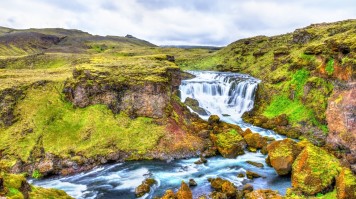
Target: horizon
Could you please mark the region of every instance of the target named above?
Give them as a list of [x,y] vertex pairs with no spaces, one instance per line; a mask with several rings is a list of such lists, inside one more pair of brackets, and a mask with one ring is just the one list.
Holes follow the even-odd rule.
[[43,28],[59,28],[80,30],[94,35],[107,36],[124,36],[128,34],[147,41],[159,46],[171,45],[196,46],[225,46],[237,40],[260,35],[271,36],[283,34],[291,32],[298,28],[302,28],[312,24],[326,23],[352,19],[356,19],[356,6],[352,0],[343,0],[338,2],[317,0],[313,1],[302,0],[285,2],[280,0],[254,1],[244,0],[240,1],[226,0],[216,2],[212,0],[205,1],[201,0],[195,0],[188,3],[172,0],[137,0],[131,1],[125,0],[119,1],[107,0],[98,2],[93,0],[88,1],[80,0],[56,0],[52,1],[40,0],[25,1],[19,0],[0,3],[0,12],[4,15],[0,19],[0,26],[16,29]]

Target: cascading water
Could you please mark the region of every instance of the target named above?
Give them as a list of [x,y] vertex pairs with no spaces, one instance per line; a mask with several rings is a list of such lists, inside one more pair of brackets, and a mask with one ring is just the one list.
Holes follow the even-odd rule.
[[[135,161],[103,166],[88,172],[80,173],[73,176],[65,177],[56,177],[43,180],[36,180],[32,181],[33,184],[44,187],[62,189],[75,198],[103,198],[107,199],[114,198],[135,199],[134,189],[148,176],[151,177],[159,182],[151,189],[150,193],[143,196],[142,198],[152,198],[155,196],[162,196],[167,189],[171,189],[175,190],[179,187],[182,180],[186,181],[193,177],[199,186],[191,188],[195,199],[202,194],[212,192],[208,178],[220,176],[227,179],[240,187],[244,184],[249,183],[253,185],[255,189],[270,189],[279,190],[283,195],[290,184],[290,177],[281,177],[277,175],[273,168],[266,165],[265,160],[266,156],[260,153],[245,152],[245,154],[233,159],[226,159],[219,156],[208,158],[208,163],[198,165],[193,163],[199,158],[193,158],[185,160],[175,160],[168,163],[163,161]],[[241,120],[241,116],[244,112],[252,109],[253,107],[255,93],[259,80],[247,75],[233,73],[211,72],[201,72],[191,71],[189,72],[197,77],[192,79],[183,81],[180,87],[182,101],[189,97],[195,99],[199,102],[199,106],[203,108],[208,112],[208,116],[199,115],[205,120],[212,114],[219,115],[222,120],[239,125],[243,129],[249,128],[253,131],[265,136],[273,137],[280,140],[283,137],[276,135],[273,131],[256,127]],[[264,177],[251,180],[246,177],[241,178],[237,177],[237,173],[244,173],[248,170],[258,173]],[[264,168],[258,168],[246,163],[247,159],[264,164]]]
[[181,99],[184,103],[187,97],[195,99],[199,102],[199,106],[203,108],[210,114],[214,114],[223,117],[229,116],[234,121],[239,121],[243,113],[252,109],[254,104],[255,92],[260,81],[259,80],[247,75],[235,73],[217,72],[204,71],[200,72],[196,71],[188,71],[196,77],[189,80],[183,80],[180,86],[181,95]]

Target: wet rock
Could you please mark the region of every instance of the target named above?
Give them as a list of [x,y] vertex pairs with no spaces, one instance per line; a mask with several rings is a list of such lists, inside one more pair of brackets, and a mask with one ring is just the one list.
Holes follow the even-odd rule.
[[246,175],[248,179],[252,179],[262,177],[262,176],[257,173],[250,171],[246,171]]
[[54,164],[52,159],[45,159],[41,161],[37,166],[38,170],[41,174],[45,176],[46,175],[50,174],[50,173],[54,172]]
[[241,173],[237,174],[237,177],[240,178],[244,178],[245,176],[245,174],[244,173]]
[[229,181],[218,177],[218,178],[213,179],[209,179],[210,182],[212,187],[215,191],[215,194],[219,195],[219,197],[225,196],[228,198],[230,198],[236,196],[237,189],[234,185],[234,184]]
[[197,184],[195,180],[193,179],[189,179],[189,186],[197,186]]
[[245,195],[245,199],[280,199],[284,198],[276,191],[270,190],[257,190],[250,192]]
[[135,189],[135,193],[136,197],[141,197],[147,193],[149,193],[151,188],[151,186],[152,186],[157,183],[154,179],[150,178],[148,178],[144,180],[141,185],[140,185]]
[[263,168],[265,166],[261,163],[260,163],[252,161],[246,161],[246,163],[247,163],[254,166],[259,168]]
[[177,195],[177,199],[191,199],[193,198],[192,193],[188,185],[184,182],[183,183],[182,181],[181,186],[176,195]]
[[210,125],[217,124],[221,121],[220,120],[219,116],[215,115],[211,115],[208,120],[208,122]]
[[249,134],[252,134],[253,133],[248,127],[241,135],[244,137]]
[[202,164],[207,163],[207,159],[202,156],[199,157],[201,158],[193,163],[196,164]]
[[187,98],[186,99],[184,103],[188,106],[194,111],[200,115],[204,115],[205,116],[209,114],[204,109],[200,107],[199,108],[199,103],[196,99],[190,98],[189,97]]
[[245,184],[243,187],[243,191],[245,192],[249,192],[253,191],[254,187],[253,189],[253,185],[249,184]]
[[333,189],[332,185],[341,169],[339,161],[335,157],[328,153],[324,150],[309,143],[304,145],[306,145],[302,151],[298,156],[294,162],[292,168],[292,186],[294,190],[299,191],[306,195],[314,195],[318,193],[331,191]]
[[242,136],[235,130],[230,130],[230,131],[222,133],[216,134],[212,134],[210,135],[210,139],[211,139],[221,155],[226,158],[234,158],[239,155],[244,154],[244,150],[246,146],[246,143]]
[[336,179],[336,185],[337,195],[338,199],[345,199],[356,198],[356,177],[349,168],[343,168],[342,169],[339,175]]
[[264,146],[267,145],[267,140],[259,134],[257,133],[249,133],[251,134],[247,134],[244,138],[248,146],[253,148],[260,149]]
[[296,142],[290,139],[283,139],[285,140],[278,141],[274,141],[267,146],[269,161],[271,165],[276,171],[278,175],[286,175],[290,173],[292,169],[292,165],[294,161],[297,157],[301,151],[301,147],[298,146]]
[[174,192],[172,191],[174,190],[169,190],[171,189],[167,190],[166,190],[165,194],[160,198],[163,199],[176,199],[176,196]]

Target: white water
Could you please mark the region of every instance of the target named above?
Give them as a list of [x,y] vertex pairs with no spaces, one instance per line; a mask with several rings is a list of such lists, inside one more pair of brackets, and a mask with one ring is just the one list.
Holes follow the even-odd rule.
[[[161,161],[136,161],[104,166],[100,167],[89,172],[82,173],[68,177],[59,177],[36,181],[32,181],[33,184],[44,187],[62,189],[75,198],[103,198],[107,199],[114,198],[135,198],[134,191],[137,186],[147,177],[151,177],[159,181],[149,193],[141,198],[152,198],[155,196],[162,196],[167,189],[172,189],[176,191],[179,187],[182,180],[187,181],[193,177],[199,186],[191,188],[195,199],[202,194],[211,192],[210,184],[207,179],[210,177],[222,177],[232,182],[240,188],[244,184],[249,183],[253,185],[255,189],[271,189],[278,190],[284,195],[286,188],[290,186],[290,177],[279,177],[274,170],[265,164],[265,158],[267,157],[259,152],[255,153],[247,152],[245,154],[234,159],[226,159],[219,156],[208,158],[208,164],[199,165],[193,163],[199,159],[195,158],[184,160],[175,160],[169,163]],[[272,131],[257,127],[242,121],[241,116],[244,112],[252,109],[254,100],[255,91],[260,80],[247,75],[232,73],[206,72],[197,72],[191,71],[196,77],[190,80],[184,80],[180,86],[181,94],[181,100],[183,101],[188,97],[193,98],[198,100],[200,106],[206,110],[210,115],[213,114],[219,115],[222,120],[239,125],[243,129],[250,128],[252,131],[257,132],[264,136],[269,136],[278,139],[284,138],[276,134]],[[246,173],[246,170],[250,170],[259,174],[265,177],[252,180],[245,178],[238,178],[237,173]],[[264,164],[264,168],[258,168],[246,163],[247,159]],[[201,116],[204,120],[210,116]]]

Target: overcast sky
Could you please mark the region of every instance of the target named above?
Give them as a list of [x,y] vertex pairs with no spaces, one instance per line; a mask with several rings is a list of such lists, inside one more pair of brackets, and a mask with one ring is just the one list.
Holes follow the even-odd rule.
[[259,35],[275,35],[293,31],[294,29],[306,26],[312,23],[329,22],[347,19],[356,19],[356,0],[0,0],[0,26],[15,28],[40,28],[57,27],[82,30],[92,34],[105,35],[115,35],[122,36],[129,34],[149,41],[158,45],[176,44],[201,45],[226,45],[238,39]]

